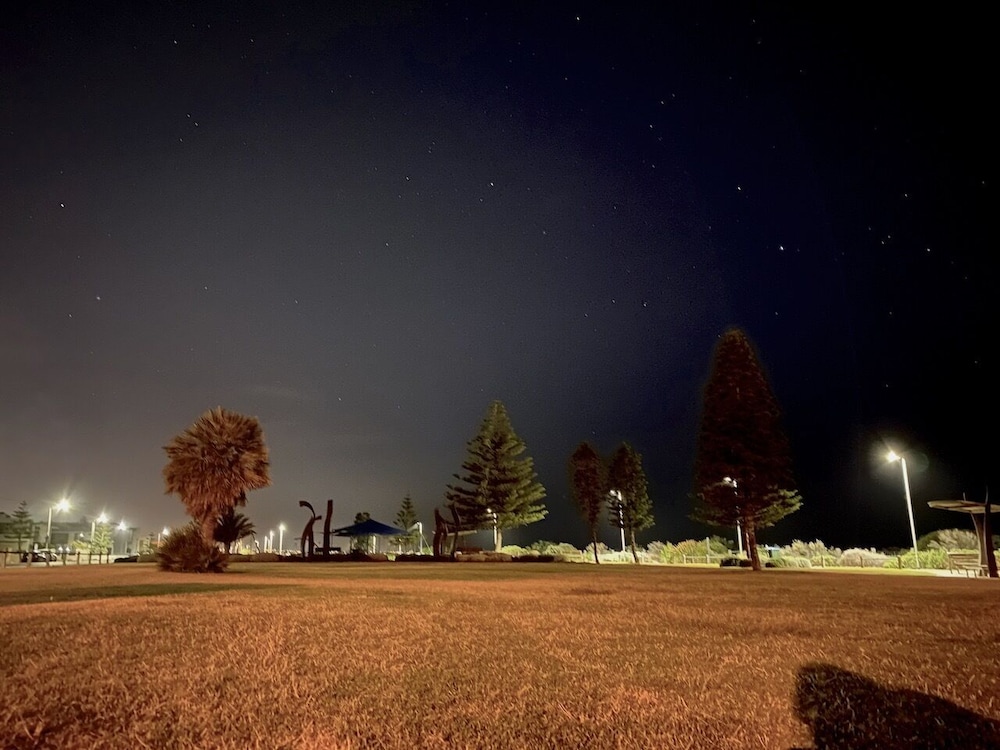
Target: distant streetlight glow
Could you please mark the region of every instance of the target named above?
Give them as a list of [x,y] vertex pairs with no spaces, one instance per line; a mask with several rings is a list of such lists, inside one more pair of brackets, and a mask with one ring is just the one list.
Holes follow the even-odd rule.
[[891,450],[887,453],[887,461],[892,462],[900,461],[902,469],[902,473],[910,527],[912,543],[915,559],[915,564],[916,568],[920,569],[920,564],[917,546],[917,539],[916,535],[910,490],[908,480],[907,468],[905,458]]
[[47,530],[46,537],[45,548],[49,550],[50,546],[52,517],[53,509],[54,509],[58,512],[65,511],[70,508],[70,504],[67,498],[63,498],[54,506],[50,506],[48,510]]
[[93,547],[95,534],[96,530],[96,524],[99,523],[103,525],[107,523],[108,519],[107,515],[103,511],[100,516],[96,519],[92,519],[91,533],[90,537],[91,551],[93,551]]
[[283,554],[283,535],[286,528],[285,523],[280,523],[278,529],[279,527],[279,547],[278,554],[281,555]]

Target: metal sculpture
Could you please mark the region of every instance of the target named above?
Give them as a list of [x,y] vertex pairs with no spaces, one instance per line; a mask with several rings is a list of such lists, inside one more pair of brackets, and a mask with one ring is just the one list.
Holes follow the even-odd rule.
[[301,553],[304,559],[311,558],[315,550],[313,526],[315,522],[321,518],[315,512],[311,504],[306,501],[299,501],[299,506],[308,508],[311,514],[311,518],[307,522],[304,528],[301,540]]

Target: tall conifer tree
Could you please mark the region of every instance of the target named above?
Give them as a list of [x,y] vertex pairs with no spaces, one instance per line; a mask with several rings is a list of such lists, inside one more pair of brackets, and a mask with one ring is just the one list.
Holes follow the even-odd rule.
[[600,562],[597,549],[598,541],[598,532],[601,514],[604,508],[607,495],[606,484],[606,467],[603,459],[590,443],[584,442],[577,447],[569,461],[570,484],[575,502],[588,527],[596,563]]
[[398,545],[405,545],[409,548],[419,543],[416,531],[409,531],[417,522],[417,514],[412,500],[409,494],[404,496],[399,510],[395,518],[396,527],[407,530],[409,533],[405,535],[401,535],[392,539]]
[[27,505],[26,501],[22,500],[13,514],[13,522],[11,526],[12,535],[16,538],[18,546],[20,552],[23,540],[27,542],[27,547],[30,549],[35,536],[35,525],[30,513],[27,509]]
[[757,529],[769,526],[800,507],[802,501],[794,483],[789,443],[782,427],[778,405],[753,346],[744,331],[732,327],[724,333],[716,345],[709,377],[703,389],[703,405],[694,472],[695,519],[719,527],[741,526],[754,571],[761,569],[756,539]]
[[495,551],[502,549],[502,533],[504,529],[519,527],[542,519],[547,513],[543,503],[546,489],[537,481],[531,457],[520,457],[526,449],[525,443],[515,434],[505,408],[501,401],[494,401],[490,406],[477,434],[468,444],[468,456],[462,465],[463,474],[452,475],[460,483],[447,485],[446,497],[449,506],[454,507],[464,522],[495,530]]

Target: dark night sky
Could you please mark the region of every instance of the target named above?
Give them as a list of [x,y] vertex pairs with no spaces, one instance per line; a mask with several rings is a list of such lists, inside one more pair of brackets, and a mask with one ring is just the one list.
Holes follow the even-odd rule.
[[260,417],[271,453],[273,487],[251,495],[246,512],[262,532],[284,520],[295,538],[306,519],[297,502],[333,500],[338,525],[363,509],[388,522],[409,492],[427,524],[492,399],[502,399],[548,490],[548,519],[505,537],[516,544],[542,538],[583,544],[586,533],[569,499],[565,462],[584,438],[608,453],[625,438],[643,454],[658,523],[641,540],[676,541],[710,531],[687,519],[701,387],[717,336],[731,323],[744,327],[758,348],[785,416],[805,506],[761,538],[777,542],[818,538],[839,546],[904,546],[909,540],[901,473],[882,459],[887,444],[908,453],[918,533],[968,522],[925,506],[933,498],[982,495],[995,470],[995,278],[986,245],[986,206],[996,198],[987,163],[988,26],[982,18],[910,5],[898,18],[853,14],[843,5],[670,3],[656,11],[596,4],[326,4],[266,10],[216,4],[9,5],[0,24],[0,511],[26,500],[37,518],[66,493],[80,516],[109,512],[149,531],[185,520],[180,500],[162,493],[163,444],[216,404]]

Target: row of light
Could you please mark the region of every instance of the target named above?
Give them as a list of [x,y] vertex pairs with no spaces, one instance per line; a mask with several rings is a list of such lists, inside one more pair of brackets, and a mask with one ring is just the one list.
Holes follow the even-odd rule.
[[[69,500],[67,498],[63,498],[55,504],[49,507],[47,519],[47,523],[45,547],[49,549],[51,537],[51,528],[53,511],[58,512],[68,511],[71,507]],[[106,524],[109,520],[107,514],[102,512],[100,516],[92,521],[91,534],[91,542],[95,534],[97,524]],[[124,531],[128,528],[124,519],[122,519],[116,528],[120,531]],[[165,527],[164,534],[169,533]]]

